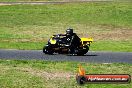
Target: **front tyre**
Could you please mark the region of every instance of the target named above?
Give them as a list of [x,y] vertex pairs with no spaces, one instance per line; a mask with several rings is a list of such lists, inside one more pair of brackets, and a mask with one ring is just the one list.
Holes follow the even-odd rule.
[[54,53],[51,47],[49,46],[44,46],[43,51],[43,53],[51,55]]

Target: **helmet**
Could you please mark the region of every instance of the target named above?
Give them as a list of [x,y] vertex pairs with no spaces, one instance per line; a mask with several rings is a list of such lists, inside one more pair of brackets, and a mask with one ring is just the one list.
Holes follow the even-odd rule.
[[66,30],[66,35],[72,35],[73,33],[73,29],[70,28]]

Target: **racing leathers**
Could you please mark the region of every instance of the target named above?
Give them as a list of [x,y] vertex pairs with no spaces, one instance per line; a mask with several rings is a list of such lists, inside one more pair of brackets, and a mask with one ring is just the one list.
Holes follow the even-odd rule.
[[69,51],[71,54],[75,52],[74,50],[75,50],[80,46],[81,42],[80,43],[81,39],[75,34],[77,33],[74,33],[71,35],[66,36],[67,41],[67,45],[69,45]]

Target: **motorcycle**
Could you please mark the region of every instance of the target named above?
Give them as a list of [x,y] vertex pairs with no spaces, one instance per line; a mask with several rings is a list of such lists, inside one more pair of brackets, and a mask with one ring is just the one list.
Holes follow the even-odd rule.
[[79,46],[74,48],[74,50],[72,50],[72,53],[70,48],[71,46],[67,44],[67,40],[66,36],[62,34],[57,34],[59,35],[54,35],[49,38],[51,39],[49,39],[47,44],[43,47],[43,53],[47,54],[52,55],[55,53],[62,54],[67,54],[78,55],[82,55],[86,54],[89,50],[90,45],[93,41],[93,38],[80,38],[81,40]]

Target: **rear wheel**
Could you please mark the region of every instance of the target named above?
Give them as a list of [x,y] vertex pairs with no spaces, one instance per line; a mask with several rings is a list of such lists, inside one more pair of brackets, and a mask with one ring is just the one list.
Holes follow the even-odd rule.
[[85,49],[83,49],[83,53],[86,54],[89,50],[89,46],[84,46]]
[[52,55],[54,53],[51,47],[49,46],[44,46],[43,51],[43,53]]

